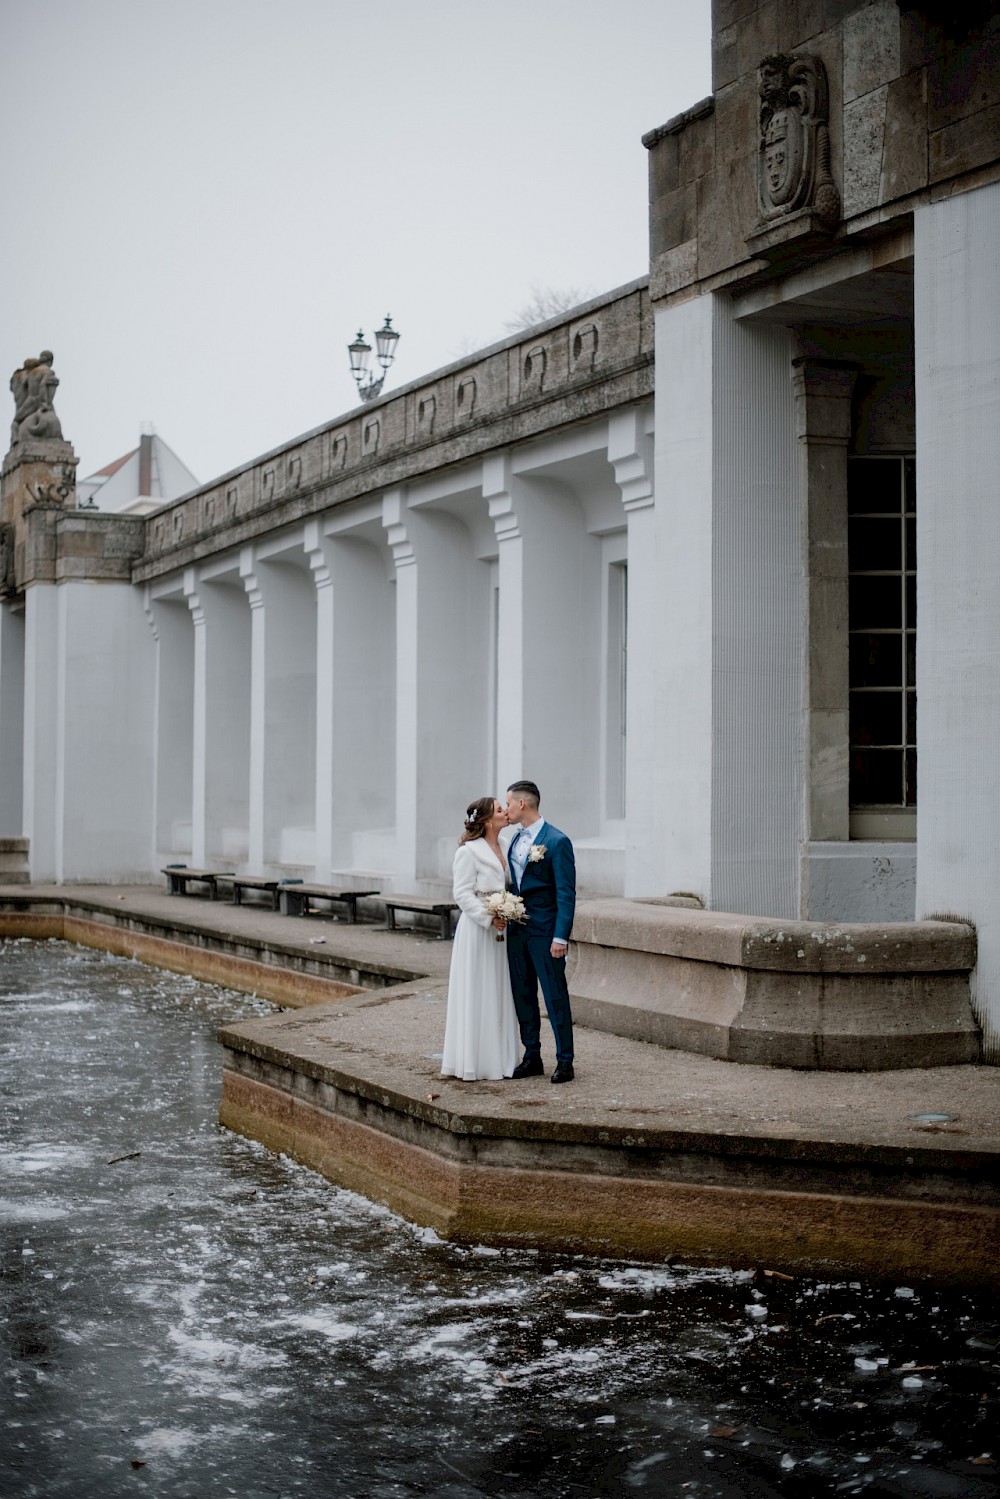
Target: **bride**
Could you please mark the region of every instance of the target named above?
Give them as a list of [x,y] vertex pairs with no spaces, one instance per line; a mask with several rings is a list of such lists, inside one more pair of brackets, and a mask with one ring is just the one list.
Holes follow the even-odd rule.
[[506,888],[507,864],[498,842],[499,830],[507,825],[507,813],[500,802],[485,796],[469,805],[453,868],[454,896],[461,912],[455,936],[450,973],[442,1073],[465,1080],[510,1078],[519,1057],[519,1038],[508,967],[504,921],[490,917],[481,897]]

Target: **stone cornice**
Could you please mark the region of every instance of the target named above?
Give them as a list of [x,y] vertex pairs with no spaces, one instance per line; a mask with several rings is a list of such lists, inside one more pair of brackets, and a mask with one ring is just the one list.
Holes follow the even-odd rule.
[[146,517],[146,550],[133,569],[133,582],[144,582],[330,509],[574,423],[586,421],[653,393],[653,353],[647,282],[644,278],[452,365],[297,439]]

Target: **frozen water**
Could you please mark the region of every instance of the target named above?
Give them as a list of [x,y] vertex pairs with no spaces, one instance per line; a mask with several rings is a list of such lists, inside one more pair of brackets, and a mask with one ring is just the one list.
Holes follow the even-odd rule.
[[990,1298],[938,1292],[898,1298],[895,1287],[801,1277],[786,1282],[749,1271],[642,1265],[450,1245],[216,1125],[221,1059],[213,1034],[222,1021],[267,1010],[264,1004],[113,957],[59,944],[0,943],[0,1042],[5,1060],[0,1159],[1,1324],[0,1493],[4,1499],[196,1499],[290,1497],[580,1499],[639,1494],[716,1499],[818,1499],[843,1492],[901,1496],[994,1494],[998,1338]]

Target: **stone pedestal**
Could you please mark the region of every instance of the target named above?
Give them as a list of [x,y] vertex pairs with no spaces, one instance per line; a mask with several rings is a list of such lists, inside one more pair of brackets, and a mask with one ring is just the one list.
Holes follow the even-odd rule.
[[25,539],[27,526],[26,516],[36,505],[61,511],[74,508],[75,474],[78,461],[71,444],[62,439],[40,438],[15,442],[5,457],[0,475],[0,525],[3,529],[3,543],[0,547],[5,563],[0,569],[0,589],[8,595],[23,590],[27,566]]

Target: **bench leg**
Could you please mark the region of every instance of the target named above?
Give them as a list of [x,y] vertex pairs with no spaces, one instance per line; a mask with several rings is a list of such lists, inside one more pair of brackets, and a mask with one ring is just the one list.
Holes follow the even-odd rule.
[[357,897],[347,897],[344,902],[347,908],[347,920],[348,924],[357,924]]
[[451,935],[451,916],[450,912],[446,911],[441,913],[441,940],[449,940]]
[[396,929],[395,924],[395,909],[392,907],[387,907],[386,915],[387,921],[387,931],[393,931]]

